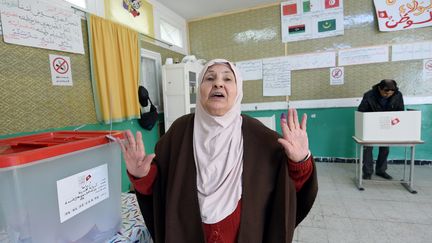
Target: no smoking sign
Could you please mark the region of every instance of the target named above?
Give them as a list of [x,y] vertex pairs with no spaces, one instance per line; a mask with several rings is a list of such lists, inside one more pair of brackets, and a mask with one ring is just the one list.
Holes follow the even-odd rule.
[[55,71],[60,74],[66,74],[69,70],[69,62],[67,61],[62,57],[58,57],[53,60],[52,64]]
[[344,84],[344,68],[342,67],[336,67],[334,68],[330,68],[330,85],[339,85]]
[[54,85],[67,86],[72,86],[73,84],[72,80],[71,65],[70,59],[69,57],[54,55],[49,55],[52,80],[52,84]]
[[332,76],[333,78],[338,79],[342,76],[343,72],[341,68],[334,68],[332,71]]
[[425,60],[424,68],[429,72],[432,72],[432,59],[429,59]]
[[432,59],[424,59],[423,62],[423,80],[427,80],[432,79]]

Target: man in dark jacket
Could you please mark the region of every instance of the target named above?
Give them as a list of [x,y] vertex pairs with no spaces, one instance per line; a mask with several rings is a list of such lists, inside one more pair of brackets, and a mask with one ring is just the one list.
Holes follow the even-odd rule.
[[[363,112],[372,112],[395,111],[404,111],[404,105],[402,93],[398,90],[397,83],[393,80],[389,79],[385,79],[373,86],[371,90],[367,91],[364,95],[362,100],[358,108],[358,111]],[[389,152],[389,147],[379,147],[379,152],[376,164],[376,175],[390,180],[393,177],[386,173],[387,165],[387,159]],[[363,166],[363,179],[371,179],[371,175],[373,172],[373,157],[372,153],[373,147],[365,146],[363,152],[364,163]]]

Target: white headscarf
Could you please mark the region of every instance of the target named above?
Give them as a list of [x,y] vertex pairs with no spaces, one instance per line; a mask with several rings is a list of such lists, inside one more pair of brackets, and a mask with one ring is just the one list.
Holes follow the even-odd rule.
[[236,67],[228,61],[223,59],[216,59],[208,62],[200,74],[198,79],[201,85],[204,75],[209,67],[215,64],[228,64],[236,77],[237,93],[234,104],[228,112],[222,116],[213,116],[207,113],[201,103],[200,87],[198,89],[194,125],[193,143],[194,155],[197,171],[197,184],[199,204],[201,212],[202,223],[212,224],[219,222],[231,214],[235,210],[242,193],[242,182],[241,178],[243,167],[243,138],[241,128],[242,124],[241,109],[241,101],[243,96],[242,85],[243,81]]

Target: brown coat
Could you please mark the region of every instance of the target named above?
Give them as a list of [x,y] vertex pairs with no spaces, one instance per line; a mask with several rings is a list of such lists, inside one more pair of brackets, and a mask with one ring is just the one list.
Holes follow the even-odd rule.
[[[295,226],[303,220],[313,205],[318,190],[315,167],[311,176],[305,183],[300,191],[296,193],[293,183],[288,174],[287,158],[281,145],[277,142],[278,134],[262,125],[259,121],[244,115],[242,129],[244,141],[241,220],[238,238],[238,242],[250,243],[257,242],[291,242]],[[194,160],[192,140],[193,134],[194,114],[189,114],[178,119],[156,145],[156,158],[155,162],[158,168],[158,174],[153,189],[153,195],[145,196],[137,193],[138,201],[147,225],[153,237],[155,243],[163,242],[188,243],[205,243],[198,201],[196,181],[196,169]]]

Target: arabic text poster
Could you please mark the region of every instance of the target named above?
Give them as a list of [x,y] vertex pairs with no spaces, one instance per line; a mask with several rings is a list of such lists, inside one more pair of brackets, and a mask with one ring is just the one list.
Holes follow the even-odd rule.
[[291,68],[288,60],[284,58],[270,58],[263,60],[263,96],[287,96],[291,95]]
[[364,64],[377,63],[384,62],[388,62],[389,58],[389,49],[387,45],[380,46],[376,46],[356,48],[345,49],[339,50],[338,55],[338,65],[341,66],[355,65]]
[[406,43],[400,44],[396,44],[392,45],[392,61],[399,61],[410,60],[423,59],[432,58],[432,41],[427,41],[429,42]]
[[262,79],[262,60],[260,59],[258,60],[252,60],[237,62],[236,63],[237,68],[239,69],[241,74],[244,81],[249,80],[258,80]]
[[343,0],[290,0],[281,3],[281,14],[282,42],[288,42],[312,39],[340,35],[344,35],[344,25],[343,4]]
[[389,0],[385,1],[381,0],[374,0],[375,7],[380,31],[394,31],[418,28],[423,27],[432,26],[432,2],[428,1],[406,0],[401,0],[397,1],[393,0]]
[[16,4],[1,4],[0,11],[3,34],[3,38],[6,43],[21,45],[68,52],[83,54],[85,53],[81,26],[81,17],[75,14],[72,9],[66,9],[50,4],[45,1],[31,0],[15,0]]
[[108,198],[109,198],[108,171],[107,163],[99,166],[76,174],[57,181],[57,189],[60,219],[61,224],[62,223],[83,211],[100,202]]

